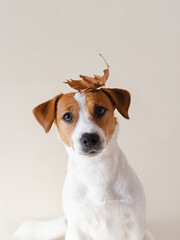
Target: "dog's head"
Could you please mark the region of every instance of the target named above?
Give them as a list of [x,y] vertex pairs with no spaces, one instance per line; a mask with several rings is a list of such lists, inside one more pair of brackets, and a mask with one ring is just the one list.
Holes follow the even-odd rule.
[[128,114],[128,110],[130,103],[130,94],[128,91],[119,89],[102,88],[98,90],[92,90],[81,93],[79,92],[75,93],[61,94],[46,102],[39,105],[33,109],[34,116],[47,132],[49,131],[53,123],[57,126],[58,132],[62,140],[67,146],[72,148],[77,154],[92,156],[99,153],[104,149],[111,138],[112,138],[117,122],[114,116],[114,110],[117,109],[122,116],[127,119],[129,118]]

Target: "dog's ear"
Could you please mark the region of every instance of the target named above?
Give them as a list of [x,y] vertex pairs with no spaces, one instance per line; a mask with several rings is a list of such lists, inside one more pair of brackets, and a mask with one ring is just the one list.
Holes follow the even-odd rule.
[[102,91],[108,95],[111,100],[113,104],[117,109],[122,116],[127,119],[129,119],[128,110],[130,105],[131,97],[130,93],[126,90],[114,88],[101,88]]
[[47,133],[50,129],[53,123],[55,116],[56,112],[56,108],[57,102],[62,95],[61,93],[60,95],[58,95],[52,99],[43,103],[39,105],[33,109],[33,113],[38,122],[40,123],[46,132]]

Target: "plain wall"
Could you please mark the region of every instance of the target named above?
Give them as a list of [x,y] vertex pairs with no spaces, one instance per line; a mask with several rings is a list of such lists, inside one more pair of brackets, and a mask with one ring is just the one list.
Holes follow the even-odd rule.
[[9,240],[12,233],[21,222],[26,219],[46,219],[58,216],[62,213],[61,197],[64,178],[66,171],[67,155],[63,145],[57,137],[57,133],[55,127],[46,135],[43,129],[35,120],[32,113],[32,108],[62,92],[66,93],[72,90],[62,82],[67,78],[78,79],[79,74],[91,75],[96,74],[102,74],[105,64],[98,54],[102,53],[110,65],[110,76],[106,86],[128,89],[131,93],[132,99],[130,110],[130,120],[125,120],[117,114],[120,123],[119,144],[127,156],[130,164],[135,170],[144,185],[147,202],[147,225],[157,240],[180,240],[180,234],[180,143],[180,109],[179,105],[180,93],[180,2],[176,0],[169,1],[163,0],[152,1],[138,0],[100,0],[96,1],[79,0],[75,1],[47,0],[12,0],[6,1],[0,0],[0,141],[0,240]]

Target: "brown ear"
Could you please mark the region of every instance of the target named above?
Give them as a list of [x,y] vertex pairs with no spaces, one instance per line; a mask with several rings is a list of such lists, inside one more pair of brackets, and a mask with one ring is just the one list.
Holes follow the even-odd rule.
[[52,99],[39,105],[33,109],[33,113],[38,122],[42,125],[46,132],[47,133],[50,129],[53,123],[55,117],[56,111],[56,106],[57,102],[62,95],[63,94],[60,94]]
[[130,104],[131,98],[130,93],[126,90],[114,88],[113,89],[109,88],[101,88],[102,91],[108,95],[114,105],[120,113],[124,118],[129,119],[128,111]]

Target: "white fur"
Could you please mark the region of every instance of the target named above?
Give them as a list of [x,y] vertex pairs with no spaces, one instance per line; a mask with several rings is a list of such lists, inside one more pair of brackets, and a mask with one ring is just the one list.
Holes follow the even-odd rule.
[[[83,94],[78,93],[74,96],[79,105],[79,119],[72,135],[73,147],[66,147],[69,156],[68,163],[68,169],[63,189],[63,208],[67,222],[67,228],[65,240],[149,240],[153,239],[150,233],[144,230],[145,203],[144,192],[141,183],[132,169],[129,165],[125,156],[119,147],[117,141],[118,126],[116,129],[110,141],[106,142],[105,135],[101,128],[94,123],[89,119],[88,112],[85,108],[85,99]],[[99,134],[103,147],[103,151],[96,156],[82,156],[79,141],[81,135],[86,132],[95,132]],[[51,239],[49,238],[44,238],[39,236],[38,240]],[[59,224],[54,224],[57,229]],[[51,233],[52,226],[49,229]],[[20,238],[24,240],[29,238]],[[49,228],[46,227],[45,232]]]

